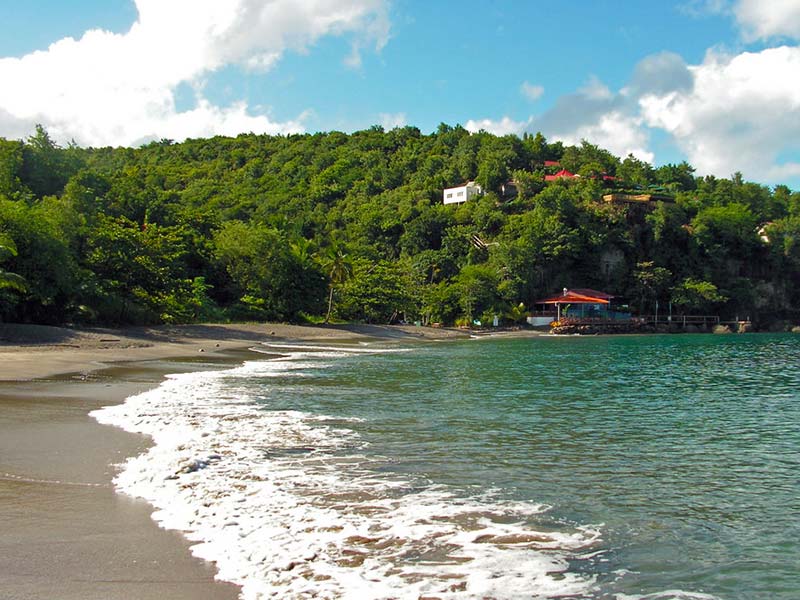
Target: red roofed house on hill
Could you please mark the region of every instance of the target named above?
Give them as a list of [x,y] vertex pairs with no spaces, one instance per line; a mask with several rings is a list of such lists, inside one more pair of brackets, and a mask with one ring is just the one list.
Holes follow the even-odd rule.
[[545,181],[552,181],[557,180],[563,178],[575,178],[580,176],[565,169],[563,169],[552,175],[545,175]]

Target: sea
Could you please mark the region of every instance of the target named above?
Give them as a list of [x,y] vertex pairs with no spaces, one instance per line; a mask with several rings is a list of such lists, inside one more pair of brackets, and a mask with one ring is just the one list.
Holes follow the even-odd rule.
[[193,554],[216,563],[219,578],[242,585],[241,598],[457,599],[792,600],[800,599],[800,334],[688,335],[492,337],[443,342],[263,343],[239,366],[171,375],[159,387],[92,414],[98,421],[152,436],[153,447],[123,464],[114,482],[120,492],[145,499],[156,508],[153,518],[166,528],[180,530],[193,544]]

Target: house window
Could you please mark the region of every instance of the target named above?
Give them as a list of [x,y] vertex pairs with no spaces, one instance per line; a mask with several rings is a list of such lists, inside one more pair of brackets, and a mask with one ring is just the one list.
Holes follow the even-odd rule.
[[458,196],[462,196],[464,195],[464,191],[463,190],[458,192],[457,193]]
[[451,193],[449,193],[445,196],[448,198],[452,198],[453,194]]

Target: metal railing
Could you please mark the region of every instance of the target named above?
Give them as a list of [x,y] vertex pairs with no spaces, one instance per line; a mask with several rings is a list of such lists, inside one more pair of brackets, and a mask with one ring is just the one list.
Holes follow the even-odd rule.
[[689,325],[699,325],[706,326],[720,324],[720,317],[716,315],[660,315],[642,315],[638,317],[648,324],[666,324],[664,325],[676,324],[684,326]]

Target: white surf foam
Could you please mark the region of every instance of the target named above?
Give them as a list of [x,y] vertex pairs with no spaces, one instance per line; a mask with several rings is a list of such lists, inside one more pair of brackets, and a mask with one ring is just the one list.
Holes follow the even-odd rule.
[[193,554],[217,563],[218,578],[242,585],[242,598],[415,598],[546,598],[585,594],[594,580],[567,571],[569,557],[593,545],[599,532],[587,529],[556,533],[537,532],[531,519],[547,508],[535,504],[502,502],[487,496],[465,498],[442,486],[420,485],[376,470],[376,459],[366,457],[364,441],[341,419],[286,410],[270,410],[254,402],[265,384],[253,385],[253,378],[301,376],[303,369],[340,357],[342,353],[304,349],[278,360],[249,362],[234,370],[172,375],[159,387],[92,414],[98,421],[152,436],[154,444],[145,454],[129,459],[115,481],[120,491],[146,499],[157,508],[153,516],[163,527],[182,531],[194,544]]
[[401,348],[367,347],[365,344],[359,347],[343,345],[337,346],[324,346],[316,345],[295,343],[297,344],[270,342],[264,342],[262,345],[268,348],[283,350],[302,351],[323,351],[334,352],[338,354],[374,354],[401,353],[410,352],[411,348]]

